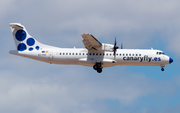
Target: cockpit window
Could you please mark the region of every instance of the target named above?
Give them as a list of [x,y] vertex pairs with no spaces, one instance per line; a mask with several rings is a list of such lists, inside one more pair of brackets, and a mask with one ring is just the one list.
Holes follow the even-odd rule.
[[159,55],[163,54],[164,55],[166,54],[163,52],[158,52],[155,54]]

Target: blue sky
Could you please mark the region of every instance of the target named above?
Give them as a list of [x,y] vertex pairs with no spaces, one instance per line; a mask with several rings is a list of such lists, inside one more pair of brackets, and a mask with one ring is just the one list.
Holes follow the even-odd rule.
[[[58,1],[54,0],[49,1],[25,0],[27,1],[18,0],[3,0],[0,5],[0,44],[2,49],[0,59],[0,112],[9,113],[15,112],[22,113],[37,113],[41,112],[48,113],[106,113],[117,113],[121,112],[126,113],[163,113],[180,113],[180,66],[179,62],[180,52],[179,50],[180,46],[180,16],[179,12],[180,8],[180,1],[176,0],[149,0],[124,0],[126,1],[118,0],[75,0]],[[152,47],[155,49],[163,50],[167,55],[172,57],[174,61],[172,64],[166,66],[164,72],[161,72],[160,67],[142,66],[117,66],[103,69],[103,73],[99,74],[90,67],[70,65],[59,65],[49,64],[9,54],[9,50],[15,49],[14,41],[10,30],[9,23],[22,23],[30,34],[39,41],[45,44],[52,45],[59,47],[75,47],[84,48],[82,41],[81,33],[92,33],[101,43],[114,43],[114,38],[116,37],[119,47],[122,42],[126,49],[135,48],[149,49]]]

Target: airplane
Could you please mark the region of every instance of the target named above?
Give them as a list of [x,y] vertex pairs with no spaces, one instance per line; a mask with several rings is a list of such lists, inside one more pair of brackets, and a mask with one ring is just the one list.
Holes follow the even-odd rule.
[[29,34],[23,25],[19,23],[10,23],[11,30],[13,35],[16,47],[16,50],[10,50],[9,53],[12,54],[32,59],[52,64],[56,64],[77,65],[89,66],[91,67],[99,73],[101,73],[104,67],[108,67],[120,65],[141,66],[161,66],[161,70],[164,71],[165,64],[166,65],[173,63],[173,59],[165,54],[164,52],[160,50],[156,50],[152,48],[150,49],[123,49],[122,44],[120,50],[119,48],[116,44],[116,37],[115,40],[114,45],[99,42],[93,35],[89,34],[82,34],[83,41],[82,41],[85,47],[86,48],[62,48],[46,45],[39,42]]

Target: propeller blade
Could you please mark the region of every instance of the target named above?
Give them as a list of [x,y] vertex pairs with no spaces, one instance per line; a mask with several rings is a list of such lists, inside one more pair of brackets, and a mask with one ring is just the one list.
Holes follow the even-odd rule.
[[113,50],[114,54],[114,60],[116,56],[116,50],[120,47],[116,46],[116,38],[115,36],[115,41]]
[[115,39],[114,48],[116,45],[116,36]]
[[123,49],[123,43],[121,43],[121,49]]

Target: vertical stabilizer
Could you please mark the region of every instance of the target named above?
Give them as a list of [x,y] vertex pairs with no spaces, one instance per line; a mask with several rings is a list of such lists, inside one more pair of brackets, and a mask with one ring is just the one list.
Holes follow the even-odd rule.
[[46,45],[42,44],[39,42],[34,38],[30,35],[28,33],[24,26],[19,23],[10,23],[11,30],[13,35],[16,47],[18,51],[28,51],[39,50],[40,48],[49,47]]

